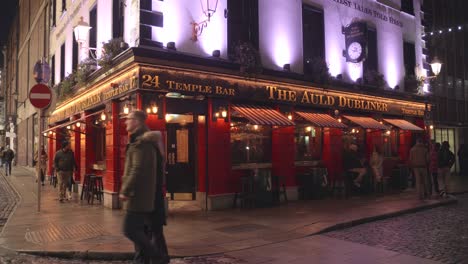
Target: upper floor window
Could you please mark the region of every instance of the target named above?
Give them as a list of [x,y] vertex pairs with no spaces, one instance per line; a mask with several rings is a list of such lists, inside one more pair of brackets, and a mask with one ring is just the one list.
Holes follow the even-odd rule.
[[125,4],[120,0],[113,0],[113,38],[116,38],[123,37],[124,25],[124,10]]
[[377,38],[377,34],[376,30],[372,28],[368,28],[367,47],[367,55],[366,59],[363,64],[365,73],[373,71],[378,72],[378,55]]
[[401,10],[406,13],[413,15],[414,15],[414,11],[413,0],[401,0]]
[[324,19],[323,10],[317,9],[310,6],[304,5],[302,9],[303,25],[303,47],[304,69],[304,75],[313,74],[314,70],[313,68],[316,63],[313,61],[320,60],[325,60],[325,46],[324,23]]
[[230,51],[238,42],[246,42],[252,44],[258,51],[259,43],[259,39],[258,4],[258,0],[228,0],[228,47]]
[[65,55],[65,44],[64,42],[61,46],[60,53],[60,81],[63,81],[65,77]]
[[51,9],[51,25],[52,27],[56,26],[56,13],[57,5],[56,0],[52,0]]
[[416,57],[415,51],[415,47],[414,43],[403,42],[404,54],[405,75],[415,75]]
[[55,56],[52,56],[50,60],[51,76],[50,81],[51,79],[51,84],[52,86],[55,85],[56,81],[55,80]]
[[66,11],[67,9],[67,0],[62,0],[62,13]]
[[[91,28],[89,32],[89,47],[94,48],[98,47],[97,46],[97,6],[94,6],[90,11],[89,15],[90,19],[90,21],[89,23]],[[88,56],[93,57],[95,56],[90,52],[95,52],[91,50],[89,51],[90,55]]]

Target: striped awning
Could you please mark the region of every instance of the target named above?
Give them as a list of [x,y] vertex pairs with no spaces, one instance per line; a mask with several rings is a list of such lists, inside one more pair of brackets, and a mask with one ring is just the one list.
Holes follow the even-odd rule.
[[375,129],[386,130],[390,128],[382,124],[376,120],[372,118],[368,117],[347,116],[344,116],[345,118],[358,125],[365,129]]
[[405,120],[401,119],[384,119],[384,121],[394,126],[404,130],[417,131],[422,131],[425,130]]
[[310,122],[315,125],[320,127],[337,128],[347,128],[347,126],[339,122],[328,114],[319,113],[299,112],[294,112],[298,115],[303,118],[307,121]]
[[237,105],[232,105],[232,109],[237,112],[241,115],[249,120],[251,124],[258,125],[284,126],[294,126],[295,124],[281,113],[271,108],[259,106],[245,105],[239,105],[235,104]]

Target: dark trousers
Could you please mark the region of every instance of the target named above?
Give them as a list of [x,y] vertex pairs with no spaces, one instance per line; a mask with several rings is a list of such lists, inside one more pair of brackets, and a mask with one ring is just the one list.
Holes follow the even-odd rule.
[[432,177],[433,185],[434,189],[437,194],[441,191],[439,189],[438,178],[438,174],[437,172],[433,172],[431,173]]
[[143,264],[150,263],[150,260],[157,257],[157,251],[152,243],[150,238],[145,231],[147,227],[150,222],[150,213],[141,213],[131,212],[127,211],[124,220],[123,231],[125,236],[134,243],[135,249],[135,255],[134,262]]
[[5,161],[5,175],[11,175],[11,171],[12,169],[11,167],[12,161]]

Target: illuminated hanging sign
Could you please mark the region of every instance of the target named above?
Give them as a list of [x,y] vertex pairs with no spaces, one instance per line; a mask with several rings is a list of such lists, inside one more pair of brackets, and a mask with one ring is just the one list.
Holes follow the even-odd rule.
[[[380,5],[378,9],[376,8],[371,7],[364,5],[362,1],[358,3],[358,2],[353,1],[349,0],[330,0],[348,8],[353,9],[362,13],[368,16],[382,20],[391,24],[399,27],[403,27],[403,22],[396,18],[390,14],[391,9],[388,8],[382,5]],[[385,11],[378,10],[380,9],[385,9]],[[397,13],[396,10],[395,13]]]

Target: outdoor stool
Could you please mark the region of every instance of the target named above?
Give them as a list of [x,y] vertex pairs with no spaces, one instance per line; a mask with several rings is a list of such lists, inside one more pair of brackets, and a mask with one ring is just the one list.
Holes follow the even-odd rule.
[[93,174],[85,174],[83,181],[81,193],[80,198],[80,200],[83,200],[84,197],[87,201],[88,200],[90,199],[88,198],[91,191],[90,179],[92,176],[96,176]]
[[90,183],[91,189],[88,198],[88,204],[90,199],[91,199],[91,204],[95,203],[94,202],[94,198],[96,197],[96,199],[102,203],[103,199],[103,181],[102,176],[98,176],[94,175],[90,177]]
[[236,192],[234,198],[233,204],[233,208],[236,208],[238,199],[240,200],[240,204],[241,208],[247,207],[249,206],[254,207],[255,205],[255,200],[256,198],[254,184],[254,179],[253,175],[250,175],[246,176],[241,176],[240,181],[240,192]]
[[285,181],[286,177],[282,176],[278,176],[274,175],[273,177],[272,175],[272,188],[273,198],[273,202],[277,204],[280,204],[281,199],[281,195],[283,195],[285,203],[286,202],[288,202],[285,185]]

